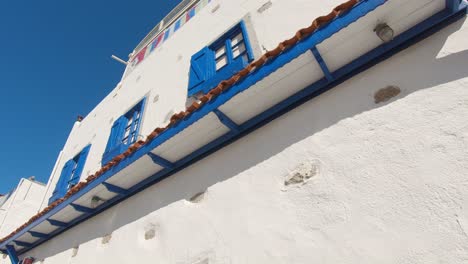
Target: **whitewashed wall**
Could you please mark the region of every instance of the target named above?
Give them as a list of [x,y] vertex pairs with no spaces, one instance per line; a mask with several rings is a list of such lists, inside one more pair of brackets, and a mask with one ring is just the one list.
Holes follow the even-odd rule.
[[[192,166],[30,252],[47,263],[133,263],[149,261],[167,263],[463,263],[468,259],[468,183],[466,176],[468,169],[468,106],[468,39],[468,22],[460,21],[430,38],[382,63]],[[390,85],[399,87],[403,92],[386,102],[375,104],[374,93]],[[300,184],[284,184],[296,175],[311,177]],[[191,197],[204,190],[204,195],[190,201]]]
[[16,229],[20,225],[28,220],[32,216],[37,213],[39,209],[46,190],[46,186],[39,182],[28,179],[21,179],[18,185],[5,203],[0,208],[0,237],[4,237]]
[[[464,263],[468,261],[468,70],[468,23],[465,19],[346,82],[199,162],[29,252],[44,263],[136,263],[141,262],[193,264],[233,263]],[[262,13],[256,12],[266,1],[238,1],[218,0],[209,5],[147,59],[80,123],[75,124],[57,167],[80,151],[90,141],[93,145],[84,172],[94,172],[99,166],[113,119],[124,113],[146,95],[148,99],[141,134],[146,135],[157,126],[166,123],[171,114],[184,109],[190,56],[244,17],[248,16],[257,40],[253,45],[259,53],[263,47],[270,49],[318,16],[326,13],[341,1],[276,0]],[[399,87],[401,93],[385,102],[375,103],[375,92],[390,86]],[[2,264],[8,260],[0,258]]]
[[147,58],[134,70],[81,122],[76,122],[64,147],[62,157],[57,164],[57,170],[52,174],[47,196],[50,197],[65,162],[75,156],[88,144],[92,144],[90,152],[82,174],[82,180],[99,169],[101,165],[101,160],[107,141],[114,120],[125,113],[143,98],[147,98],[142,125],[140,131],[142,137],[147,135],[155,128],[167,124],[172,115],[185,109],[190,61],[191,56],[202,48],[215,40],[232,27],[242,20],[246,21],[255,56],[259,57],[264,50],[276,47],[280,41],[291,37],[298,29],[310,25],[313,19],[329,12],[334,7],[343,2],[339,0],[323,2],[299,0],[245,0],[241,1],[223,0],[214,0],[172,36]]

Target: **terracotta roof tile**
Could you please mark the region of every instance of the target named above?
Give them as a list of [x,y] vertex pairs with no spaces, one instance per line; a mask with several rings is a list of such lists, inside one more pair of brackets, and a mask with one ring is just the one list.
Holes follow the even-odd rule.
[[13,232],[0,240],[0,244],[12,237],[30,224],[44,215],[89,184],[107,171],[121,162],[126,157],[130,156],[139,148],[155,139],[159,134],[177,123],[199,109],[204,104],[208,102],[257,69],[261,67],[268,61],[276,57],[289,48],[296,44],[302,39],[308,36],[324,25],[330,22],[342,13],[347,11],[359,2],[359,0],[350,0],[336,7],[327,15],[319,17],[313,21],[309,27],[298,30],[293,37],[280,43],[276,48],[267,52],[257,60],[251,63],[245,68],[238,72],[229,79],[221,82],[209,92],[199,98],[199,102],[194,102],[184,111],[172,116],[169,124],[164,128],[157,128],[147,137],[145,141],[140,140],[129,147],[127,151],[122,154],[115,157],[94,174],[87,177],[85,182],[81,182],[69,190],[65,196],[55,201],[18,228]]

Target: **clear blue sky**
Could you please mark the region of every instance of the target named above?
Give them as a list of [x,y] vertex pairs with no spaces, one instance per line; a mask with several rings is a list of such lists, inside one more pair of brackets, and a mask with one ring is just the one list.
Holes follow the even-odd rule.
[[0,2],[0,49],[1,53],[0,74],[0,112],[2,116],[0,124],[0,137],[2,142],[0,153],[0,193],[5,193],[14,188],[21,177],[35,176],[39,181],[46,182],[59,152],[63,146],[77,115],[87,115],[120,80],[124,67],[110,58],[112,53],[125,59],[138,43],[180,0],[115,0],[111,1],[81,0],[77,1],[65,0],[14,0]]

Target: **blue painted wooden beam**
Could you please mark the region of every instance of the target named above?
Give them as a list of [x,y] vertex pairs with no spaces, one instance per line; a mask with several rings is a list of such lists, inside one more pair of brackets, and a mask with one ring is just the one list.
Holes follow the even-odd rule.
[[171,162],[151,152],[148,152],[147,155],[152,159],[155,164],[160,165],[160,166],[168,169],[172,169],[174,168],[174,164]]
[[104,182],[102,183],[109,192],[111,192],[122,195],[126,195],[130,192],[129,191],[125,189],[114,185],[106,182]]
[[48,236],[49,235],[42,233],[33,231],[29,231],[27,232],[31,234],[31,236],[38,238],[47,238]]
[[322,70],[327,80],[331,82],[335,79],[330,71],[323,58],[318,50],[316,46],[315,46],[311,48],[311,50],[314,56]]
[[70,225],[67,223],[56,220],[50,219],[45,220],[48,221],[51,225],[59,227],[66,227]]
[[238,133],[240,130],[239,125],[238,125],[231,119],[228,116],[218,109],[214,109],[213,112],[217,116],[221,123],[222,123],[227,127],[233,132]]
[[28,248],[32,247],[32,244],[30,243],[25,242],[16,240],[12,241],[17,245],[21,247],[25,247]]
[[72,206],[74,210],[75,210],[82,213],[90,214],[94,212],[94,209],[83,206],[77,204],[71,203],[70,206]]
[[6,245],[6,247],[7,253],[9,257],[12,264],[17,264],[19,263],[19,259],[16,251],[13,245]]

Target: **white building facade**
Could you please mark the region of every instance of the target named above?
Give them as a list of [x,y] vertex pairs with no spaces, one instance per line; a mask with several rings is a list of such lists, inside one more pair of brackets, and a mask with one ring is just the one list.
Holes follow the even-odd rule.
[[465,2],[456,0],[365,0],[357,1],[265,0],[202,0],[184,1],[132,53],[122,80],[113,91],[82,120],[76,122],[57,161],[41,200],[40,212],[17,222],[5,221],[12,231],[0,237],[1,263],[17,263],[30,256],[36,263],[198,263],[468,263],[468,39],[468,25]]
[[17,228],[19,223],[23,223],[30,219],[30,217],[39,212],[44,198],[45,198],[46,186],[39,182],[34,180],[34,176],[27,179],[21,179],[17,187],[0,201],[0,236],[5,237]]

